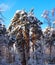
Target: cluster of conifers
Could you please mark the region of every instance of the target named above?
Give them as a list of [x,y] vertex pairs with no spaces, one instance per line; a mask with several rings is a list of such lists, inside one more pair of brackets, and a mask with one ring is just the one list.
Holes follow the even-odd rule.
[[47,63],[55,63],[55,54],[54,56],[55,50],[54,52],[55,46],[55,32],[53,28],[47,28],[46,31],[43,32],[41,28],[41,26],[42,22],[35,17],[33,13],[33,10],[31,10],[28,14],[26,11],[22,10],[17,10],[14,16],[11,21],[11,23],[8,29],[4,28],[6,27],[0,23],[0,62],[1,60],[0,64],[2,65],[3,61],[4,63],[4,65],[6,65],[6,63],[10,63],[12,65],[13,62],[13,65],[35,65],[39,64],[44,65]]

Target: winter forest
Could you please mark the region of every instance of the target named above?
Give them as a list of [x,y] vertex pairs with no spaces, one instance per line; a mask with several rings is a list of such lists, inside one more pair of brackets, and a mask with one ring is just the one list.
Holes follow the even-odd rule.
[[[46,22],[42,23],[44,22],[41,21],[36,17],[35,16],[32,8],[30,11],[31,12],[27,12],[24,10],[17,10],[14,14],[12,20],[11,18],[11,22],[8,28],[5,27],[5,24],[3,24],[4,20],[3,17],[4,19],[3,13],[2,15],[2,11],[0,8],[0,65],[55,65],[55,8],[53,8],[52,11],[48,11],[48,10],[43,11],[43,15],[42,13],[41,16]],[[41,25],[45,24],[45,23],[47,24],[46,28],[43,30],[41,27]]]

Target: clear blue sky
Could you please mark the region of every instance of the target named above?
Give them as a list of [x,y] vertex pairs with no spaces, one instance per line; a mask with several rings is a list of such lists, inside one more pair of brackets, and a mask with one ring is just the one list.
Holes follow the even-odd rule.
[[[13,16],[16,10],[20,10],[24,9],[28,12],[31,8],[34,8],[34,13],[37,18],[42,21],[43,21],[43,17],[42,19],[41,15],[44,9],[45,10],[50,10],[55,7],[55,0],[0,0],[0,6],[2,6],[5,10],[5,12],[3,12],[3,15],[6,17],[5,22],[6,27],[8,27],[9,24],[11,19]],[[45,25],[46,24],[42,25],[42,28],[46,27],[45,26]]]

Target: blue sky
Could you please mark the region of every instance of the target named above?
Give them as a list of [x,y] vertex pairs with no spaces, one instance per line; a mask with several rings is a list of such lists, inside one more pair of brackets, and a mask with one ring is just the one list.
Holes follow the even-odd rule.
[[[42,19],[41,15],[44,9],[45,10],[50,10],[55,7],[55,0],[0,0],[0,6],[4,9],[6,10],[3,12],[3,14],[5,17],[5,24],[7,28],[9,24],[11,19],[16,11],[16,10],[20,10],[25,9],[28,13],[32,7],[33,9],[34,7],[34,14],[37,18],[43,22],[43,17]],[[47,26],[44,24],[43,23],[42,28],[45,28]]]

